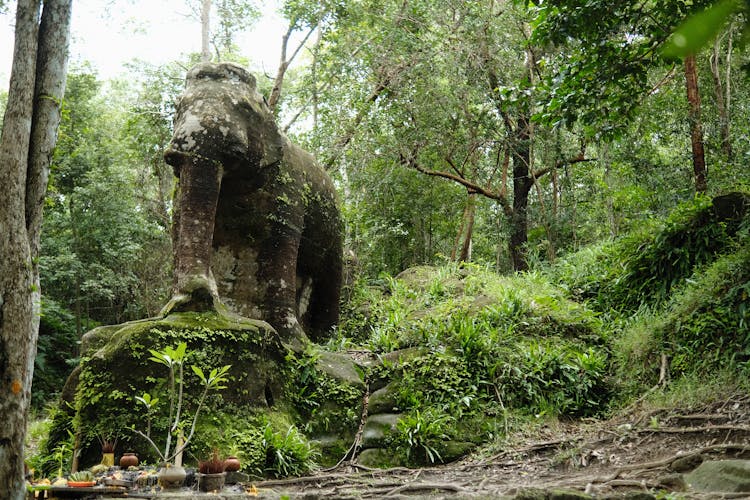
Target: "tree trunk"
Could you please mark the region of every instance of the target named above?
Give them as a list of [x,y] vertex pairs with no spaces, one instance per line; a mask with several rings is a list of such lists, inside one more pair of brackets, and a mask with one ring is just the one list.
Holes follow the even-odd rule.
[[467,195],[467,200],[459,231],[456,236],[452,253],[452,260],[459,262],[470,262],[471,258],[471,248],[476,207],[476,193],[470,191]]
[[211,58],[209,42],[210,38],[210,18],[211,0],[202,0],[201,11],[201,62],[209,62]]
[[530,151],[531,131],[529,118],[525,113],[521,113],[517,121],[514,141],[513,164],[513,208],[510,220],[511,229],[510,233],[509,250],[514,271],[523,271],[528,269],[526,246],[528,239],[528,223],[527,210],[529,193],[533,183],[530,173],[530,165],[531,155]]
[[311,27],[306,35],[293,52],[291,56],[287,57],[289,38],[297,28],[297,21],[291,21],[286,33],[282,37],[282,44],[279,65],[270,96],[269,95],[268,104],[272,112],[276,113],[276,108],[281,95],[283,83],[286,72],[291,64],[314,31],[317,31],[317,25]]
[[685,58],[684,68],[686,80],[686,87],[689,110],[689,116],[695,189],[697,193],[705,193],[707,189],[707,177],[704,150],[701,115],[701,104],[697,78],[697,69],[696,60],[694,55],[690,55]]
[[726,159],[731,160],[732,152],[729,130],[729,125],[728,110],[726,104],[719,63],[720,55],[720,40],[718,37],[715,42],[709,59],[711,71],[713,79],[717,110],[719,117],[720,135],[721,149]]
[[54,146],[66,73],[67,50],[71,0],[45,0],[40,28],[39,20],[40,0],[19,0],[17,6],[14,53],[4,125],[0,139],[0,260],[0,387],[3,395],[0,399],[0,491],[1,499],[18,500],[25,499],[23,450],[39,322],[39,281],[37,263],[42,212],[41,205],[46,189],[50,154]]

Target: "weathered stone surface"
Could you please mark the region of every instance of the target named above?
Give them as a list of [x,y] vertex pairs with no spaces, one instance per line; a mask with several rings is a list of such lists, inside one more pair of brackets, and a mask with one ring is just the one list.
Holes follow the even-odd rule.
[[249,481],[250,477],[249,475],[239,471],[232,471],[226,473],[225,484],[230,485],[241,483],[245,483]]
[[695,455],[691,455],[679,458],[673,461],[670,466],[669,469],[673,471],[682,473],[692,471],[701,464],[704,460],[704,456],[700,454]]
[[659,485],[666,489],[673,491],[684,491],[686,488],[686,483],[683,475],[679,473],[674,473],[672,474],[666,474],[659,477],[657,481],[658,481]]
[[396,432],[397,424],[402,415],[399,414],[381,414],[370,416],[367,421],[363,430],[362,439],[362,448],[377,448],[385,445],[390,433]]
[[221,303],[243,316],[267,320],[286,342],[303,345],[306,335],[316,340],[326,337],[338,320],[340,291],[343,269],[341,223],[333,182],[311,155],[290,142],[278,129],[271,111],[257,90],[255,78],[241,67],[231,63],[202,63],[188,71],[185,91],[176,108],[174,134],[165,158],[179,179],[173,236],[175,252],[175,292],[166,310],[194,310],[217,309]]
[[396,402],[397,392],[397,388],[395,383],[391,382],[385,386],[371,393],[369,399],[369,405],[368,410],[370,415],[382,413],[391,413],[398,410]]
[[689,474],[685,475],[685,479],[689,487],[694,490],[701,492],[750,492],[750,461],[746,460],[720,460],[718,461],[706,461]]
[[472,450],[476,445],[470,442],[456,441],[451,440],[446,442],[442,451],[441,452],[441,457],[444,462],[449,462],[455,460],[464,456]]
[[428,349],[424,347],[411,347],[402,349],[390,352],[382,355],[383,364],[392,368],[396,369],[400,367],[404,364],[427,353]]
[[319,356],[316,367],[320,370],[334,378],[342,382],[364,389],[365,385],[361,372],[351,358],[343,354],[321,350],[317,352]]
[[[186,342],[188,351],[194,355],[186,363],[199,366],[204,370],[230,364],[230,380],[226,388],[211,395],[210,403],[203,410],[216,416],[226,407],[263,411],[284,399],[286,379],[286,350],[272,327],[263,321],[213,313],[174,313],[166,317],[131,322],[113,327],[99,328],[84,335],[81,363],[69,381],[68,399],[76,399],[75,415],[78,428],[73,430],[82,434],[81,465],[87,467],[101,458],[96,436],[115,434],[122,445],[146,454],[151,450],[129,429],[132,424],[145,431],[146,419],[144,412],[134,398],[147,392],[162,400],[168,400],[165,384],[168,368],[150,360],[149,349],[160,350],[167,346],[172,347],[182,341]],[[197,378],[186,365],[185,412],[191,415],[200,389]],[[65,439],[66,431],[59,429],[60,439]]]
[[370,448],[362,451],[357,458],[357,463],[367,467],[388,468],[402,465],[397,459],[397,457],[389,450],[378,448]]
[[733,192],[715,197],[712,201],[713,205],[713,210],[719,221],[734,220],[740,220],[750,209],[750,195],[740,192]]

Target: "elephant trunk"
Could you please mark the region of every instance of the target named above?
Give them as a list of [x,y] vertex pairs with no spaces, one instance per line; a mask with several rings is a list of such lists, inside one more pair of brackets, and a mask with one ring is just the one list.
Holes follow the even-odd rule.
[[217,207],[223,169],[221,163],[196,155],[181,154],[180,168],[174,168],[179,174],[179,191],[176,200],[173,231],[174,257],[174,293],[172,301],[180,303],[179,310],[203,310],[214,309],[218,299],[217,287],[210,269],[215,216]]

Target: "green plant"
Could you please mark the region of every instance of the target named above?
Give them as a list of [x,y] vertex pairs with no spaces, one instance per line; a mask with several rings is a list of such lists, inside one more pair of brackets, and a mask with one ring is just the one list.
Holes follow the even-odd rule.
[[454,420],[451,416],[430,408],[421,413],[417,408],[400,419],[397,424],[396,449],[405,453],[407,461],[413,461],[418,463],[442,461],[442,458],[438,450],[445,441],[449,439],[448,430]]
[[609,389],[605,382],[608,365],[606,353],[591,347],[585,349],[557,340],[557,342],[548,341],[530,341],[516,352],[507,354],[507,358],[496,364],[491,371],[497,396],[505,403],[518,407],[526,407],[539,415],[550,414],[585,415],[595,413],[602,408],[609,395]]
[[315,468],[316,464],[315,460],[318,454],[315,449],[293,425],[284,433],[275,432],[270,424],[264,430],[262,443],[266,458],[266,471],[276,477],[304,474]]
[[117,443],[117,438],[111,438],[110,436],[98,435],[97,434],[97,438],[101,446],[102,453],[114,453],[115,447]]
[[[198,376],[203,386],[203,390],[200,396],[194,413],[192,417],[189,434],[184,439],[172,452],[171,448],[172,436],[177,433],[182,433],[184,423],[182,415],[184,379],[184,365],[187,354],[187,344],[183,341],[174,348],[166,347],[163,351],[149,350],[152,356],[150,360],[166,366],[169,370],[168,389],[170,402],[169,411],[169,427],[166,437],[164,451],[160,449],[148,434],[136,429],[132,430],[146,439],[164,462],[169,462],[182,452],[194,435],[196,425],[201,408],[209,391],[225,389],[224,385],[228,380],[227,374],[232,365],[226,365],[220,368],[214,368],[206,375],[202,369],[194,365],[189,366],[194,374]],[[141,396],[136,396],[136,400],[145,406],[149,419],[149,426],[148,431],[150,434],[150,415],[154,410],[159,398],[153,398],[149,393],[145,393]]]
[[80,471],[73,473],[69,476],[69,481],[80,482],[90,482],[96,479],[91,471]]
[[214,448],[212,458],[206,461],[200,461],[198,467],[198,471],[203,474],[219,474],[225,471],[225,465],[224,460],[219,458],[218,450]]
[[69,464],[72,460],[74,449],[74,444],[75,438],[72,432],[67,431],[68,436],[67,440],[60,442],[53,450],[52,456],[59,467],[57,477],[63,477],[63,470],[67,464]]

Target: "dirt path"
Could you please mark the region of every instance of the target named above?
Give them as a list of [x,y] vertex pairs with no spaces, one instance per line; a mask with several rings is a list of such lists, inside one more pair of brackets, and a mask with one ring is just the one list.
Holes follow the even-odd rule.
[[742,395],[700,408],[641,411],[632,411],[607,421],[562,423],[552,428],[545,428],[532,439],[517,437],[510,448],[493,456],[480,459],[475,457],[451,464],[421,469],[371,469],[348,463],[334,471],[322,472],[314,476],[256,483],[260,497],[279,498],[284,495],[294,498],[502,498],[563,500],[577,498],[570,493],[562,495],[553,491],[561,489],[589,494],[594,498],[685,498],[689,499],[750,498],[750,494],[711,494],[686,491],[682,473],[692,470],[704,460],[727,458],[750,458],[750,397]]

